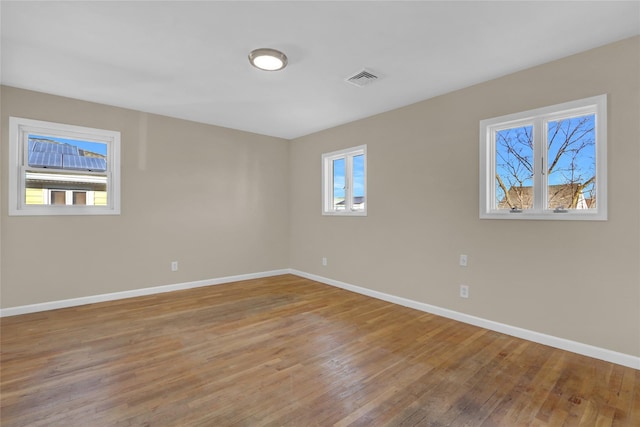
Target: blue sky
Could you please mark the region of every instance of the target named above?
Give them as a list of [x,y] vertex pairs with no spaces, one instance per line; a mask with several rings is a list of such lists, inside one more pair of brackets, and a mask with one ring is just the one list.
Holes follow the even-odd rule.
[[[555,121],[549,122],[549,140],[559,124],[559,134],[560,142],[566,140],[565,135],[573,130],[581,118],[586,120],[583,126],[587,129],[594,129],[590,132],[576,132],[576,134],[572,139],[576,146],[581,143],[589,144],[576,153],[571,151],[563,155],[554,170],[549,176],[549,184],[560,184],[573,181],[577,181],[584,182],[591,177],[595,175],[595,159],[596,155],[595,138],[595,115],[589,115],[561,121]],[[560,144],[557,140],[549,149],[548,155],[550,161],[556,157]],[[573,169],[574,177],[570,176]]]
[[[353,156],[353,192],[355,197],[364,196],[364,155]],[[333,161],[334,183],[334,198],[344,198],[345,194],[344,188],[345,184],[345,159],[344,158]]]
[[354,196],[364,196],[364,155],[358,155],[353,158],[353,186]]
[[[549,185],[553,185],[574,182],[584,183],[595,174],[595,160],[596,156],[595,137],[595,115],[588,115],[547,122],[547,129],[548,145],[546,155],[550,166],[565,141],[570,140],[568,148],[559,159],[553,170],[547,177]],[[500,176],[507,188],[515,185],[532,186],[533,182],[531,171],[533,163],[533,150],[531,146],[533,127],[529,125],[497,131],[496,136],[496,171]],[[496,204],[504,197],[504,193],[496,182]],[[585,189],[585,197],[589,197],[593,187],[593,184]],[[509,140],[514,152],[507,150],[504,140]],[[514,174],[520,179],[521,183],[514,179]]]

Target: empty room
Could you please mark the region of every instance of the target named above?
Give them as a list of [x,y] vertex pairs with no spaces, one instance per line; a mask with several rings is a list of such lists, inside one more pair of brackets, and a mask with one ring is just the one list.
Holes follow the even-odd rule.
[[0,6],[0,425],[5,426],[640,426],[640,1],[1,1]]

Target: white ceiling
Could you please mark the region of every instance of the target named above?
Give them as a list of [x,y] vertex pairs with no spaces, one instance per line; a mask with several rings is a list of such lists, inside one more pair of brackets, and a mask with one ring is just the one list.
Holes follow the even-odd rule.
[[[290,139],[396,108],[621,39],[640,34],[640,1],[532,1],[528,2],[504,1],[290,1],[286,2],[206,1],[58,2],[1,1],[1,84]],[[290,58],[288,68],[279,72],[264,72],[251,67],[246,57],[250,51],[261,46],[280,49]],[[365,67],[381,77],[362,89],[343,81]]]

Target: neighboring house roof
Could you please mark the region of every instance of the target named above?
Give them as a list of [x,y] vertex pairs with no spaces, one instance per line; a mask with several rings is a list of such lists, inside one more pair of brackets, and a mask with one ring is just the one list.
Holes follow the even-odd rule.
[[30,138],[28,146],[28,166],[35,167],[74,170],[101,171],[106,171],[107,167],[105,158],[95,153],[91,153],[69,144],[56,142],[51,140]]
[[[364,203],[364,196],[354,196],[354,203],[355,205]],[[335,204],[338,205],[344,205],[345,203],[345,201],[343,200]]]
[[[571,206],[574,194],[578,191],[578,184],[561,184],[559,185],[551,185],[548,187],[549,201],[548,209],[567,208]],[[527,209],[533,207],[533,187],[528,186],[526,187],[512,186],[508,192],[510,200],[518,209]],[[576,209],[586,209],[590,207],[581,191],[580,192]],[[498,209],[509,209],[513,206],[509,205],[505,196],[498,204]]]

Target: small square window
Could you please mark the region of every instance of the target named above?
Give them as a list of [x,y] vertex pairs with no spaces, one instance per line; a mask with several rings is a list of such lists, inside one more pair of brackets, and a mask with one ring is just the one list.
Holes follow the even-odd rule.
[[75,215],[120,214],[119,178],[120,164],[119,152],[120,148],[120,132],[11,117],[10,122],[10,162],[9,215]]
[[323,179],[323,215],[345,215],[366,216],[366,145],[328,153],[322,155]]
[[586,99],[480,121],[480,217],[495,219],[554,219],[607,220],[606,153],[606,94]]

